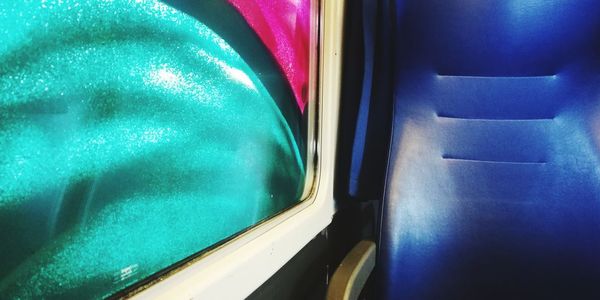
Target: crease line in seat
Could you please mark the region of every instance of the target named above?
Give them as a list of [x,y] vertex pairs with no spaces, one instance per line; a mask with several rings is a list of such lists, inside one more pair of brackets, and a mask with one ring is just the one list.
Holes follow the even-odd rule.
[[504,164],[527,165],[544,165],[548,162],[544,160],[536,161],[518,161],[496,160],[489,160],[473,158],[459,157],[451,156],[447,155],[443,155],[441,158],[448,161],[467,162],[477,163],[500,164]]
[[436,113],[436,117],[440,118],[441,119],[462,120],[467,121],[513,121],[517,122],[536,121],[554,121],[556,116],[548,117],[526,118],[492,118],[470,117],[464,117],[448,115],[444,114]]
[[558,73],[549,74],[529,75],[466,75],[439,73],[434,74],[439,78],[462,78],[485,79],[554,79],[558,77]]

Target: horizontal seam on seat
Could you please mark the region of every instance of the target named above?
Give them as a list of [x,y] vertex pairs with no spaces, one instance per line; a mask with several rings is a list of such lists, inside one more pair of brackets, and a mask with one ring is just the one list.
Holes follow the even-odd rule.
[[441,158],[444,160],[456,161],[461,162],[486,163],[493,164],[509,164],[532,165],[542,165],[547,164],[547,161],[543,160],[537,161],[519,161],[497,160],[489,160],[473,158],[459,157],[444,155]]

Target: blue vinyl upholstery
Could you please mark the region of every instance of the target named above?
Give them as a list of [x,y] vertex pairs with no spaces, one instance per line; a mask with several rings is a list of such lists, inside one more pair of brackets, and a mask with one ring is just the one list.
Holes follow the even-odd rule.
[[396,0],[394,98],[392,136],[382,213],[378,270],[382,299],[600,299],[600,0]]

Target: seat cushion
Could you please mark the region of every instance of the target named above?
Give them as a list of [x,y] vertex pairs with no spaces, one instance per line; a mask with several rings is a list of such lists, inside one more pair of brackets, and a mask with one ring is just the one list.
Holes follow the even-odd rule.
[[382,213],[379,261],[379,271],[383,299],[598,299],[600,295],[600,116],[600,2],[592,0],[567,1],[553,0],[500,0],[478,1],[450,0],[397,0],[396,56],[393,131]]

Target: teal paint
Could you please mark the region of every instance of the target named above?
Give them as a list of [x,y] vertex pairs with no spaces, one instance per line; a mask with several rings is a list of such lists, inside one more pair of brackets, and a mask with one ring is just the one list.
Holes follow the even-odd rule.
[[152,1],[29,1],[12,0],[0,2],[0,32],[4,39],[0,49],[0,240],[0,294],[9,298],[103,298],[252,225],[297,202],[304,184],[304,162],[287,122],[272,98],[250,68],[227,43],[203,24],[161,3]]

